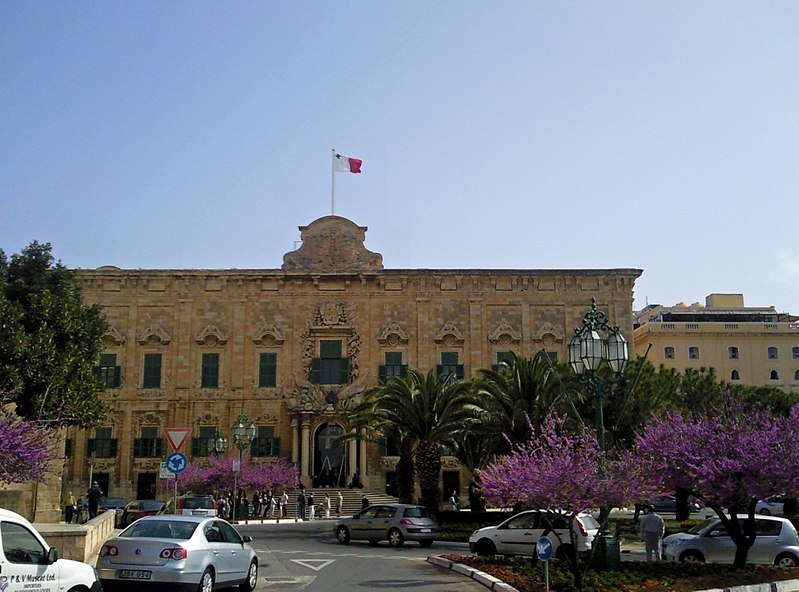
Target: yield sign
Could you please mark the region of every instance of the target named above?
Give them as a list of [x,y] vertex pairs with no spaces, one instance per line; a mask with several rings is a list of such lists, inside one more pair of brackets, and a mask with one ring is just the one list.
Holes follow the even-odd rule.
[[319,571],[325,567],[326,567],[334,562],[334,560],[322,560],[310,559],[302,560],[292,559],[291,561],[314,570],[315,571]]
[[191,429],[183,428],[165,428],[164,431],[166,436],[174,451],[178,453],[188,438],[189,434],[191,433]]

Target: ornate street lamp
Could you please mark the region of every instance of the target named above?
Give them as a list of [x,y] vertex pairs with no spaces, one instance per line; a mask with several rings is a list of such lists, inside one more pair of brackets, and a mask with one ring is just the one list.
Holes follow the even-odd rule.
[[213,438],[208,441],[208,452],[212,454],[218,458],[219,457],[225,454],[228,448],[228,442],[226,438],[217,430]]
[[251,443],[255,437],[256,433],[256,426],[247,418],[242,409],[236,422],[231,428],[231,435],[234,445],[239,449],[239,455],[238,466],[234,466],[234,484],[232,510],[233,508],[232,521],[236,521],[236,502],[238,498],[237,480],[238,472],[240,472],[243,459],[243,452]]
[[[594,397],[597,437],[600,448],[604,453],[606,449],[603,408],[604,392],[607,386],[600,376],[599,371],[604,363],[608,364],[613,373],[621,375],[629,362],[628,345],[618,326],[611,326],[605,313],[596,309],[596,299],[592,298],[591,309],[584,316],[581,326],[575,329],[575,334],[568,346],[569,362],[572,369]],[[601,508],[601,517],[602,529],[596,539],[597,547],[595,559],[600,569],[617,569],[620,562],[620,550],[618,541],[607,529],[607,517],[610,508]]]

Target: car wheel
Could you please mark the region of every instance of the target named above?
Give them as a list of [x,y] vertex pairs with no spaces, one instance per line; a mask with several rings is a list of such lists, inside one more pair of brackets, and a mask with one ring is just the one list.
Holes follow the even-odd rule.
[[784,553],[776,557],[775,565],[786,567],[794,567],[799,565],[799,559],[795,556],[789,553]]
[[213,592],[214,584],[214,576],[212,571],[210,568],[206,568],[201,577],[197,592]]
[[391,547],[399,547],[403,546],[405,541],[402,533],[398,529],[394,528],[388,532],[388,541]]
[[422,540],[420,541],[419,542],[420,546],[424,548],[429,548],[433,545],[433,540]]
[[258,565],[256,560],[253,560],[250,565],[247,576],[244,582],[239,585],[239,590],[246,592],[252,592],[255,588],[257,583],[258,571]]
[[482,539],[477,542],[475,549],[475,553],[479,556],[490,556],[495,555],[497,551],[495,546],[493,542],[487,539]]
[[680,555],[679,560],[680,562],[691,565],[696,564],[701,564],[705,562],[704,556],[700,552],[693,550],[687,550]]
[[770,516],[771,514],[770,510],[767,508],[761,508],[763,509],[759,510],[759,514],[763,515]]
[[345,545],[349,544],[350,540],[350,534],[348,529],[344,526],[340,526],[336,531],[336,537],[339,542],[340,543]]
[[374,539],[369,539],[368,542],[371,546],[377,546],[379,542],[378,540]]

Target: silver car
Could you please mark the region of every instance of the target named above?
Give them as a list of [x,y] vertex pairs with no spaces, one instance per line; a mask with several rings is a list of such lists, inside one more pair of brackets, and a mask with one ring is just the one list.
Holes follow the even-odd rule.
[[[559,513],[542,510],[528,510],[514,515],[496,526],[486,527],[474,531],[469,539],[470,551],[479,555],[535,555],[536,542],[546,533],[552,544],[555,557],[562,558],[571,546],[567,518]],[[589,553],[594,539],[598,533],[600,525],[590,514],[582,513],[577,516],[572,524],[576,537],[578,553],[582,555]]]
[[97,570],[105,590],[121,583],[135,583],[138,590],[145,589],[148,584],[163,583],[193,591],[208,592],[224,587],[237,586],[242,590],[249,592],[256,587],[258,572],[258,556],[250,545],[251,537],[241,535],[225,520],[197,516],[159,515],[141,518],[103,545],[97,563]]
[[[688,563],[733,563],[737,547],[718,517],[711,517],[684,533],[679,533],[667,536],[663,541],[663,554],[666,559]],[[756,516],[755,521],[756,538],[747,555],[747,562],[794,566],[799,565],[799,537],[793,524],[787,519],[769,516]],[[740,521],[747,519],[746,515],[738,515]]]
[[387,540],[392,547],[400,547],[407,541],[416,541],[423,547],[430,547],[437,535],[440,526],[429,516],[427,509],[421,506],[404,504],[380,504],[370,506],[350,518],[339,519],[335,527],[334,532],[337,539],[341,544],[349,544],[351,539],[366,540],[372,545],[376,545],[382,540]]

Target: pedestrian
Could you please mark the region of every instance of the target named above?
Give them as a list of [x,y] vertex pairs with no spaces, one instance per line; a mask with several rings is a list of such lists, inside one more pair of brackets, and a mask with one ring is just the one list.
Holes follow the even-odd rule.
[[337,516],[341,518],[341,513],[343,506],[343,495],[341,491],[338,491],[338,493],[336,507]]
[[68,525],[71,523],[75,514],[77,507],[77,502],[74,496],[72,491],[69,491],[65,503],[65,521]]
[[222,494],[217,504],[217,513],[219,518],[226,520],[227,518],[227,496],[224,494]]
[[310,491],[307,497],[308,514],[308,518],[311,522],[315,520],[315,513],[314,498],[313,491]]
[[641,538],[644,542],[647,556],[647,561],[660,561],[662,554],[662,539],[665,532],[665,524],[663,518],[655,512],[653,505],[646,505],[644,508],[644,513],[639,522],[638,528]]
[[274,496],[272,490],[268,488],[264,501],[264,505],[263,516],[268,518],[273,517],[274,513],[273,506],[274,501]]
[[288,491],[284,490],[280,501],[279,516],[286,517],[288,516],[288,510],[289,498]]
[[458,511],[459,507],[457,495],[456,491],[452,491],[451,495],[449,498],[449,510],[452,511]]
[[297,504],[298,518],[303,521],[305,521],[306,515],[306,499],[303,490],[301,489],[298,495],[297,500]]
[[370,504],[368,499],[366,495],[364,494],[362,498],[362,509],[366,509]]
[[330,518],[331,505],[331,501],[329,493],[326,492],[325,495],[323,502],[323,506],[325,514],[325,518]]
[[87,492],[86,496],[87,496],[88,503],[89,519],[93,519],[97,516],[100,497],[103,496],[103,492],[100,488],[98,482],[94,481],[91,488]]
[[256,490],[253,494],[252,497],[253,517],[256,518],[260,516],[262,503],[261,498],[261,494],[260,490]]

